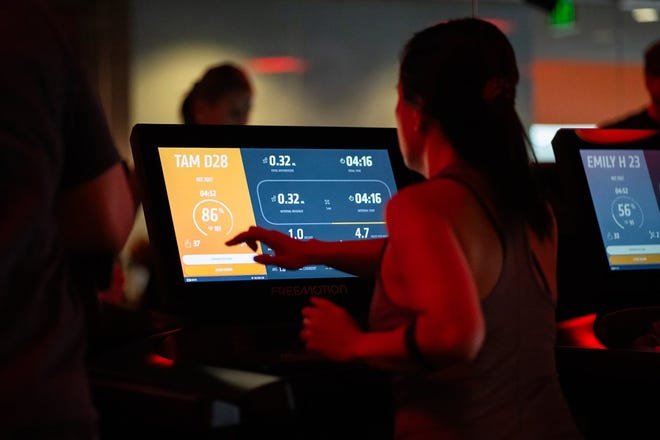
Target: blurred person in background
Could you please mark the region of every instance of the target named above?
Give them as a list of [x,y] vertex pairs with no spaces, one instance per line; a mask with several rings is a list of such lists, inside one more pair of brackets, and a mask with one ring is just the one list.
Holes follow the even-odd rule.
[[646,89],[649,95],[650,101],[644,108],[637,112],[626,116],[620,119],[602,124],[600,128],[637,129],[660,129],[660,40],[658,40],[648,46],[644,54],[644,79]]
[[250,80],[246,71],[237,65],[230,63],[224,63],[209,68],[204,74],[193,86],[184,99],[181,109],[181,114],[185,124],[223,124],[244,125],[248,123],[252,106],[253,90]]

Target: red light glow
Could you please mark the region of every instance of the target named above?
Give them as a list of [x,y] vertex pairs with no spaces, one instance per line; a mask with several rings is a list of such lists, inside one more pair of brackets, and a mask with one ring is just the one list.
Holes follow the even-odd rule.
[[289,56],[273,56],[271,57],[266,57],[254,58],[248,61],[249,67],[255,72],[259,74],[301,74],[308,70],[308,64],[301,58]]
[[150,365],[165,368],[170,368],[174,366],[174,362],[173,360],[157,354],[151,353],[147,355],[146,361]]
[[582,348],[604,349],[606,348],[596,337],[593,330],[593,325],[596,318],[596,313],[573,318],[559,322],[557,327],[563,338],[572,345]]

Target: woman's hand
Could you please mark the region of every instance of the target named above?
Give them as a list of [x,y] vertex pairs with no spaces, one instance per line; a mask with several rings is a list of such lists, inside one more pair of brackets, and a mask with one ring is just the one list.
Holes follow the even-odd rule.
[[306,265],[314,263],[311,259],[308,251],[316,240],[308,240],[304,241],[294,239],[287,235],[278,231],[271,230],[256,226],[251,226],[248,230],[240,233],[225,243],[226,245],[231,246],[242,243],[246,243],[253,251],[257,251],[257,241],[261,242],[273,249],[274,253],[273,255],[264,254],[258,255],[254,258],[256,262],[267,265],[274,265],[288,269],[298,269]]
[[319,353],[335,361],[351,361],[355,356],[353,347],[363,333],[355,321],[346,310],[330,301],[319,297],[311,297],[311,305],[303,308],[302,312],[303,318],[303,329],[300,336],[305,343],[308,350]]

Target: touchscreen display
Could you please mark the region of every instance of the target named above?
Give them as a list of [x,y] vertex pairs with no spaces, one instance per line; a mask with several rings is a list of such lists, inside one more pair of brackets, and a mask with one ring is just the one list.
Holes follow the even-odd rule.
[[629,149],[609,150],[581,149],[580,154],[609,264],[611,270],[656,269],[660,268],[660,212],[658,204],[660,193],[660,151],[652,150],[635,150]]
[[[351,275],[323,266],[308,266],[296,271],[258,264],[253,261],[255,254],[247,245],[225,246],[225,241],[252,225],[277,230],[295,239],[354,240],[385,237],[384,206],[396,190],[394,176],[387,149],[230,148],[159,147],[158,149],[184,280],[188,282],[347,277]],[[262,244],[257,253],[272,253],[271,249]]]

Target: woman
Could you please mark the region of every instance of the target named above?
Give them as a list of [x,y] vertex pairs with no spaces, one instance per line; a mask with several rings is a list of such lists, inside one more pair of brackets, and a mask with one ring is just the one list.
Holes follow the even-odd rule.
[[184,99],[181,110],[183,120],[185,124],[228,124],[243,125],[247,124],[252,105],[253,89],[247,73],[235,64],[226,63],[211,67],[204,74],[200,80],[196,82]]
[[338,243],[292,240],[283,234],[254,227],[229,241],[229,245],[246,241],[254,250],[259,240],[274,248],[275,255],[260,255],[254,260],[293,269],[320,262],[359,275],[379,274],[371,306],[369,331],[362,331],[346,311],[323,298],[312,298],[310,306],[303,309],[303,329],[301,335],[308,348],[337,361],[361,361],[392,370],[395,399],[395,433],[397,438],[476,438],[563,439],[579,437],[564,400],[557,378],[554,356],[556,281],[556,229],[552,212],[536,191],[530,170],[529,150],[514,104],[518,73],[513,49],[504,34],[487,22],[475,19],[461,19],[438,24],[416,34],[405,47],[400,68],[396,114],[400,146],[407,166],[427,177],[423,183],[404,188],[389,201],[386,211],[389,239]]

